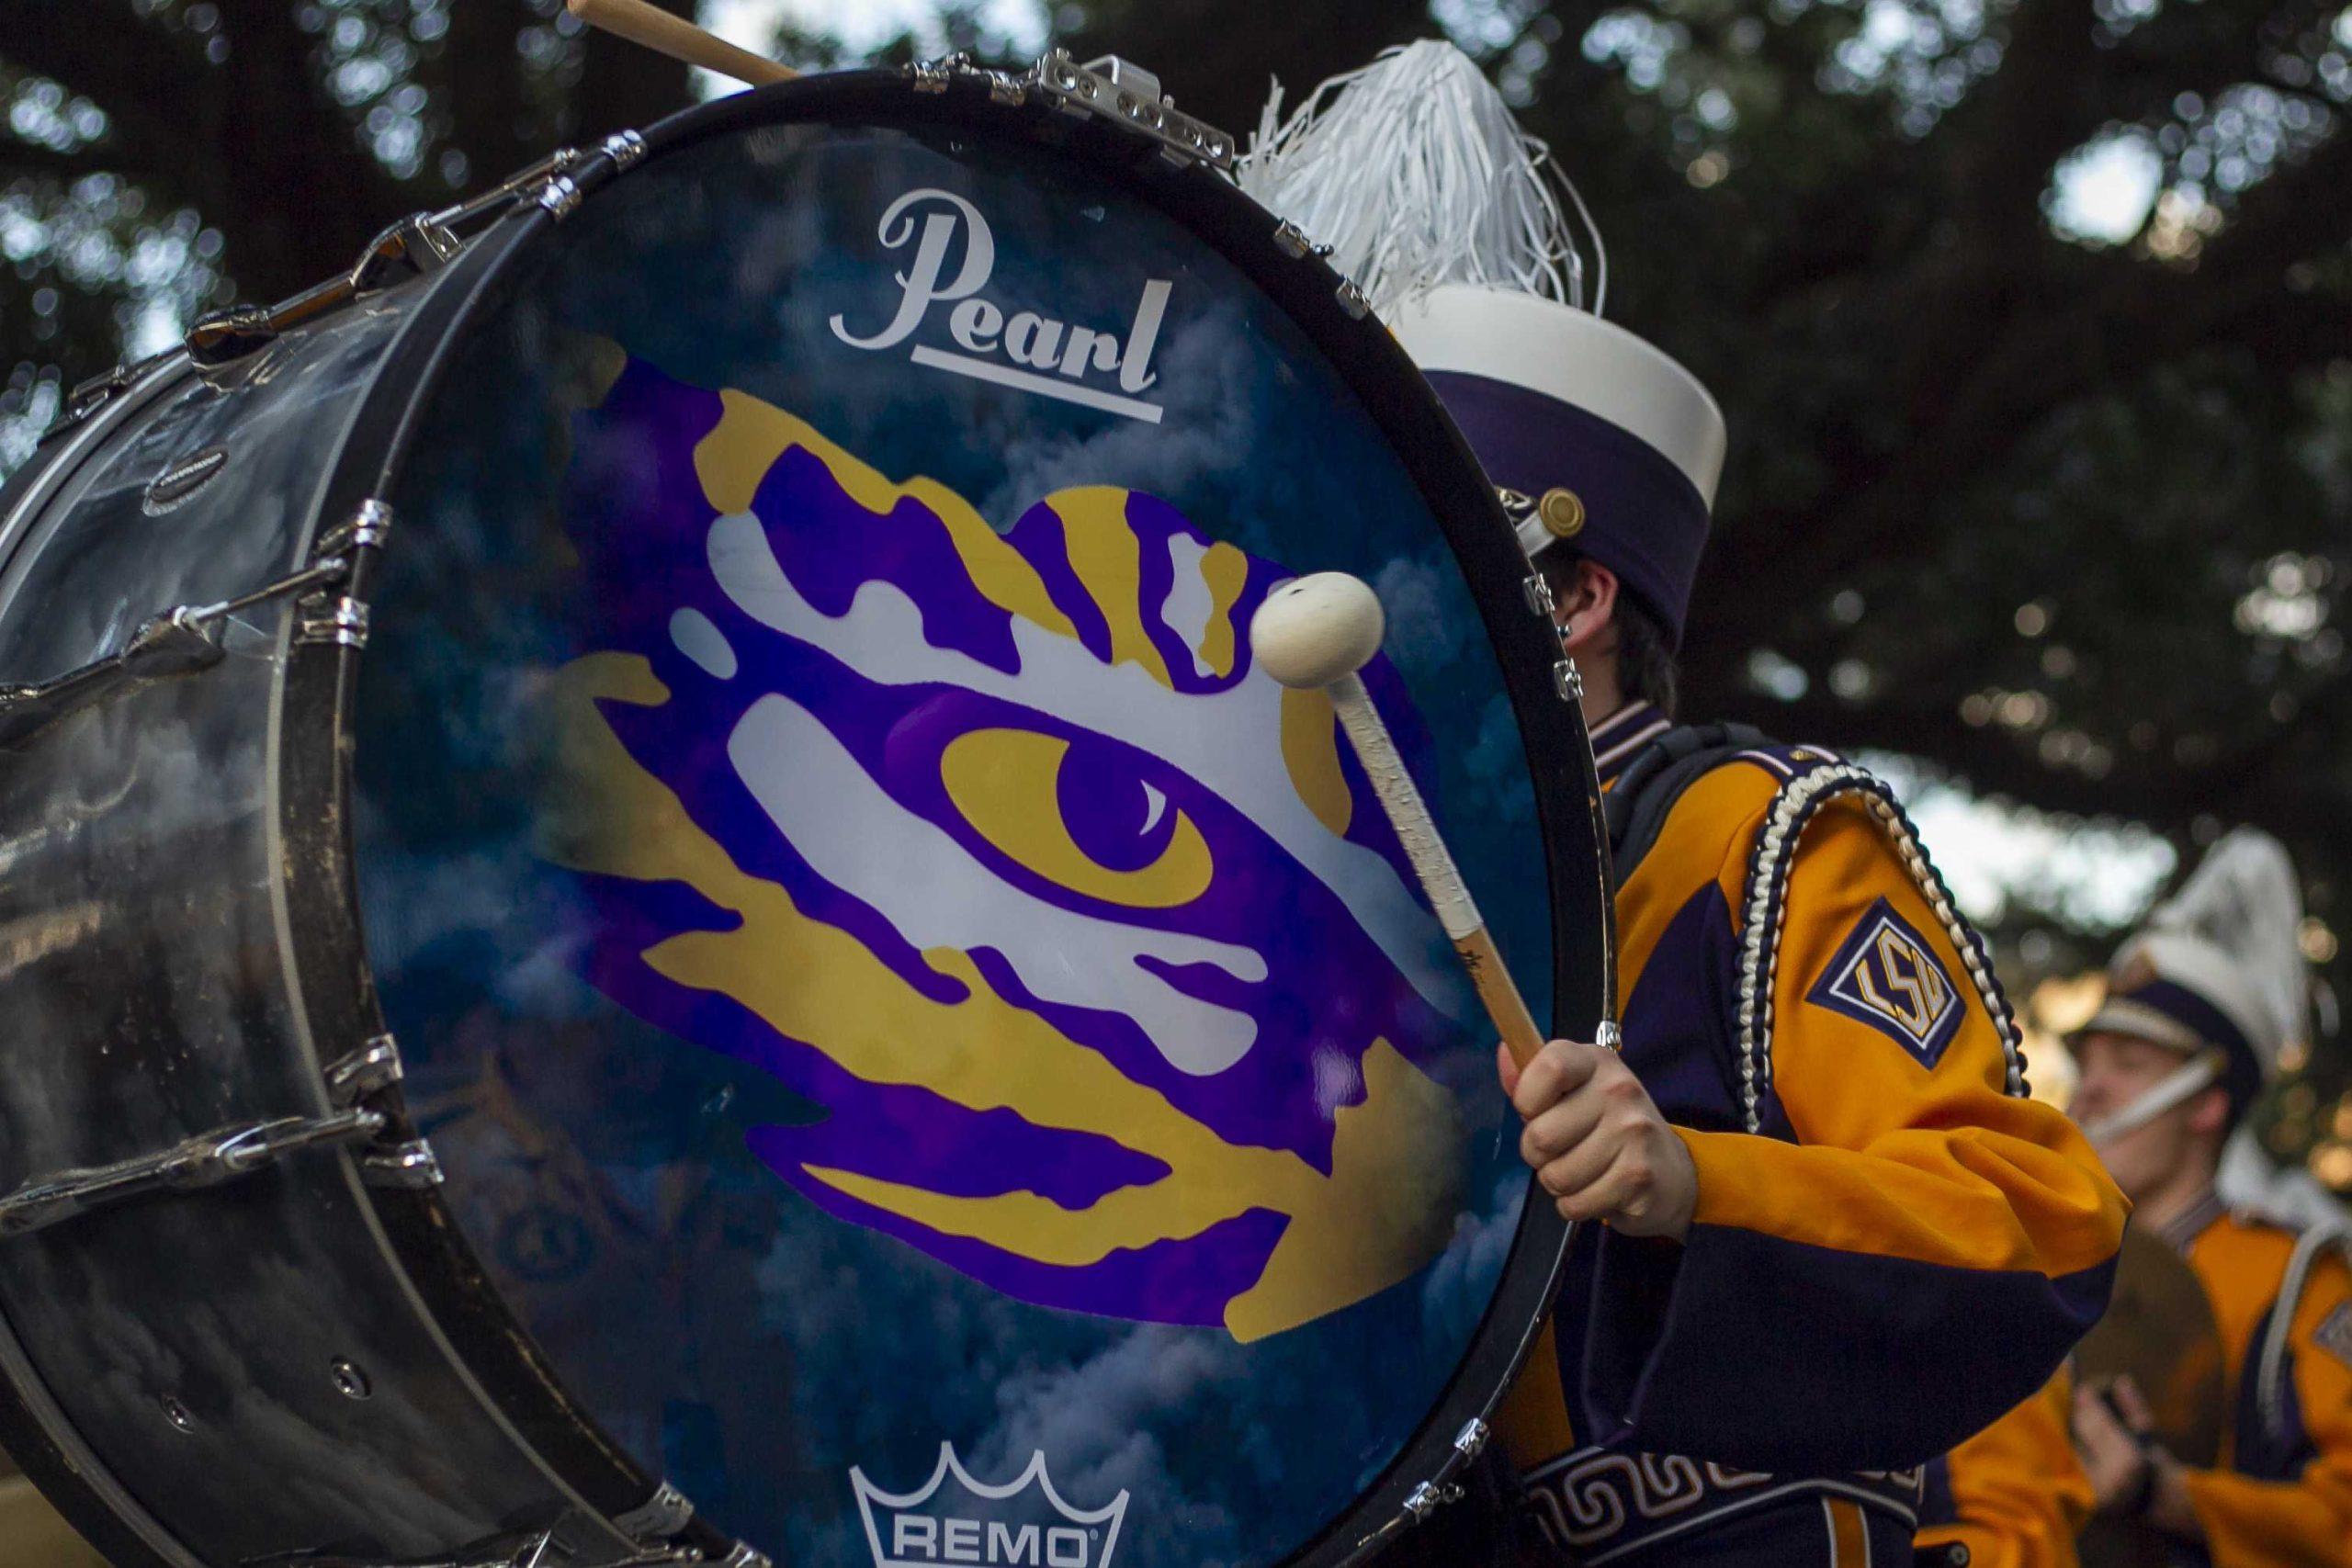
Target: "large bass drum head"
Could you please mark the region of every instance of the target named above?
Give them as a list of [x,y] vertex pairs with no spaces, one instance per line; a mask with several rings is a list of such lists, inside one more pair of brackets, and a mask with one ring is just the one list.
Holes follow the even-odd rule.
[[[981,1562],[1102,1568],[1282,1563],[1309,1552],[1444,1410],[1477,1346],[1514,1343],[1534,1319],[1494,1321],[1510,1278],[1549,1270],[1558,1242],[1524,1246],[1516,1124],[1495,1084],[1494,1038],[1321,696],[1286,692],[1252,666],[1249,618],[1278,580],[1336,568],[1374,583],[1389,615],[1385,654],[1366,674],[1537,1016],[1593,1017],[1602,914],[1572,710],[1498,659],[1495,626],[1537,644],[1498,520],[1433,402],[1367,322],[1347,370],[1276,292],[1272,223],[1200,172],[1055,145],[1067,120],[956,115],[871,77],[706,112],[540,241],[481,306],[426,409],[398,495],[357,710],[358,883],[376,981],[456,1215],[498,1291],[604,1430],[725,1529],[794,1565]],[[1578,879],[1556,953],[1544,815]]]

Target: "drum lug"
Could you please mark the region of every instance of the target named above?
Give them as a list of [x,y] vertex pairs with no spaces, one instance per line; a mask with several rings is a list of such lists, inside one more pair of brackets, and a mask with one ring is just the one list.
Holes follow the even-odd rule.
[[1308,236],[1295,222],[1286,219],[1278,223],[1273,235],[1275,246],[1292,259],[1305,259],[1310,253],[1313,247]]
[[537,205],[550,214],[559,222],[569,217],[579,207],[584,194],[579,185],[568,176],[560,175],[551,178],[542,186],[537,198]]
[[1370,300],[1352,280],[1342,278],[1335,293],[1338,301],[1344,311],[1352,319],[1362,321],[1370,311]]
[[354,295],[374,292],[439,269],[457,256],[462,243],[431,214],[416,213],[397,220],[372,240],[353,269],[349,282]]
[[101,1167],[73,1169],[28,1181],[0,1200],[0,1238],[28,1234],[115,1202],[164,1190],[188,1190],[218,1185],[259,1169],[303,1148],[371,1139],[386,1125],[385,1117],[372,1111],[345,1110],[324,1117],[292,1117],[235,1124],[200,1134],[172,1147]]
[[333,645],[364,649],[369,635],[369,605],[347,593],[329,598],[315,597],[302,602],[302,615],[293,638],[298,645]]
[[1530,572],[1522,581],[1523,596],[1532,614],[1548,624],[1554,621],[1556,609],[1556,601],[1548,580],[1540,572]]
[[403,1081],[403,1066],[392,1034],[378,1034],[358,1050],[336,1060],[326,1068],[325,1074],[331,1103],[347,1109]]
[[1453,1447],[1465,1461],[1476,1460],[1485,1448],[1490,1434],[1489,1427],[1484,1419],[1474,1417],[1465,1423],[1456,1435]]
[[419,1138],[363,1153],[358,1162],[363,1181],[370,1187],[419,1190],[441,1186],[445,1177],[436,1156],[424,1140]]
[[1402,1504],[1405,1512],[1416,1524],[1423,1522],[1441,1506],[1461,1500],[1464,1491],[1459,1483],[1449,1482],[1424,1482],[1414,1488]]
[[394,513],[389,503],[372,496],[360,502],[350,516],[321,535],[314,547],[314,554],[321,558],[345,556],[360,548],[379,548],[390,531]]
[[175,358],[178,351],[168,350],[136,362],[117,367],[72,386],[57,418],[39,439],[44,443],[82,423],[133,385]]
[[1234,164],[1235,144],[1231,135],[1177,109],[1162,91],[1155,75],[1114,55],[1080,65],[1065,50],[1056,49],[1042,57],[1032,69],[1026,83],[1049,105],[1074,117],[1095,116],[1152,140],[1161,152],[1179,164],[1204,163],[1228,173]]
[[1554,663],[1553,679],[1556,695],[1564,702],[1571,704],[1581,704],[1584,693],[1581,676],[1572,659],[1564,657]]
[[915,92],[927,95],[945,94],[956,74],[974,71],[972,57],[967,52],[959,51],[942,57],[910,63],[904,69]]
[[695,1517],[694,1505],[674,1486],[664,1480],[647,1502],[611,1519],[614,1528],[641,1546],[655,1546],[684,1530]]

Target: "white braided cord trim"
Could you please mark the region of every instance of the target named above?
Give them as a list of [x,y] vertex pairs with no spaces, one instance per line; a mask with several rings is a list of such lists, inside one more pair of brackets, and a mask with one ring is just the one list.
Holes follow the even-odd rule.
[[2334,1247],[2352,1264],[2352,1233],[2328,1224],[2305,1231],[2298,1239],[2282,1277],[2278,1294],[2270,1313],[2259,1355],[2256,1380],[2258,1412],[2264,1429],[2282,1444],[2286,1437],[2284,1362],[2293,1320],[2311,1276],[2322,1256]]
[[1857,796],[1877,823],[1958,953],[2003,1043],[2006,1092],[2020,1098],[2028,1092],[2021,1035],[1979,939],[1962,915],[1889,785],[1862,768],[1842,761],[1819,766],[1790,781],[1774,795],[1754,844],[1747,882],[1738,972],[1737,1044],[1744,1123],[1749,1134],[1761,1133],[1763,1099],[1770,1090],[1774,1011],[1773,992],[1786,905],[1787,881],[1803,832],[1821,808],[1840,796]]

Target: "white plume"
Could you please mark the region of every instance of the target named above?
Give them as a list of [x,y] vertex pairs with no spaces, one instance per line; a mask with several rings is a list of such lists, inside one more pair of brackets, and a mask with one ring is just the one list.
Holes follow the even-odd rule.
[[1282,88],[1276,84],[1238,170],[1241,190],[1331,248],[1330,265],[1359,286],[1384,318],[1403,301],[1443,283],[1510,288],[1578,307],[1585,306],[1584,264],[1562,199],[1572,206],[1590,236],[1596,265],[1590,308],[1597,316],[1605,303],[1606,257],[1588,210],[1541,141],[1524,134],[1500,95],[1472,60],[1449,42],[1426,40],[1386,51],[1370,66],[1326,80],[1285,120]]
[[2154,910],[2142,930],[2117,956],[2120,966],[2143,951],[2164,971],[2184,937],[2217,952],[2232,971],[2228,996],[2212,999],[2237,1003],[2232,1010],[2253,1010],[2256,1040],[2270,1046],[2311,1041],[2311,983],[2299,939],[2303,904],[2290,857],[2278,840],[2258,829],[2241,826],[2217,840],[2181,888]]

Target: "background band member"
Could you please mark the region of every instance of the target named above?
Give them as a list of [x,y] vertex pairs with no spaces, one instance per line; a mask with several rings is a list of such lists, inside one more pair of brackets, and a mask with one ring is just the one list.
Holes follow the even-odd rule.
[[1328,242],[1434,385],[1510,506],[1551,601],[1611,799],[1623,1052],[1558,1041],[1504,1084],[1526,1119],[1522,1152],[1579,1235],[1553,1330],[1506,1410],[1504,1436],[1549,1562],[1907,1562],[1927,1461],[2040,1387],[2103,1305],[2124,1207],[2079,1135],[2055,1111],[2024,1099],[2023,1063],[1987,964],[1882,784],[1825,750],[1674,725],[1673,663],[1725,443],[1720,413],[1696,378],[1641,339],[1589,313],[1557,196],[1495,92],[1457,51],[1423,43],[1323,90],[1254,151],[1244,187]]
[[2205,1287],[2222,1338],[2226,1388],[2234,1403],[2217,1468],[2189,1469],[2149,1437],[2145,1393],[2125,1381],[2106,1395],[2086,1387],[2075,1395],[2074,1428],[2102,1509],[2144,1517],[2179,1542],[2179,1561],[2235,1565],[2340,1564],[2352,1560],[2352,1282],[2338,1234],[2295,1230],[2225,1208],[2213,1190],[2222,1147],[2231,1129],[2273,1070],[2282,1044],[2307,1037],[2309,990],[2296,940],[2301,904],[2291,864],[2275,840],[2241,829],[2219,841],[2187,884],[2117,955],[2108,1002],[2071,1043],[2082,1073],[2075,1106],[2117,1180],[2136,1204],[2136,1220],[2181,1250]]

